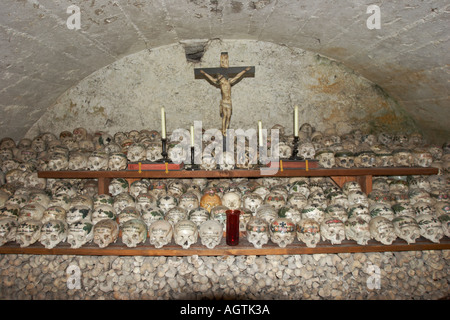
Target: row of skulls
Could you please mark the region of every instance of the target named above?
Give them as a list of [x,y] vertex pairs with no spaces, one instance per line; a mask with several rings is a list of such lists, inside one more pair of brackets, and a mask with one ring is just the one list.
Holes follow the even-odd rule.
[[[17,143],[11,138],[7,137],[0,140],[0,163],[3,174],[13,169],[25,168],[43,171],[48,170],[126,170],[128,162],[157,161],[162,160],[162,145],[160,132],[153,130],[134,130],[127,132],[117,132],[113,135],[100,131],[91,134],[84,128],[79,127],[71,131],[62,131],[58,136],[48,132],[41,134],[32,139],[24,138]],[[272,147],[272,135],[267,135],[267,156],[273,159],[283,159],[291,157],[294,147],[298,156],[304,159],[318,160],[319,166],[326,168],[340,167],[344,168],[357,167],[405,167],[416,166],[427,167],[434,166],[445,172],[450,171],[450,142],[439,146],[426,143],[420,134],[389,134],[384,132],[379,134],[364,134],[358,129],[346,134],[339,135],[329,129],[323,132],[317,130],[308,123],[304,123],[300,128],[298,134],[298,142],[294,145],[294,136],[285,134],[284,126],[274,125],[271,130],[278,130],[278,148]],[[215,153],[213,148],[205,149],[218,143],[215,136],[203,129],[201,139],[203,148],[195,148],[196,159],[200,156],[200,167],[205,170],[219,169],[228,170],[235,168],[248,169],[257,164],[259,150],[253,150],[247,142],[242,154],[225,152]],[[167,156],[174,162],[190,162],[190,153],[184,147],[180,147],[180,142],[187,137],[168,134]]]
[[127,180],[116,178],[111,181],[108,194],[97,195],[90,190],[82,189],[83,184],[78,180],[73,181],[49,179],[46,189],[17,187],[14,192],[9,188],[0,190],[0,244],[16,240],[23,248],[39,241],[47,248],[52,248],[65,240],[73,248],[79,248],[90,241],[103,248],[121,239],[126,246],[134,247],[147,241],[158,249],[172,241],[186,249],[201,239],[201,243],[209,248],[213,248],[221,242],[225,227],[227,210],[240,210],[240,230],[256,248],[260,248],[270,240],[283,248],[297,240],[309,247],[315,247],[320,240],[338,244],[347,238],[365,246],[371,238],[389,246],[397,237],[413,244],[420,235],[436,243],[445,236],[449,237],[450,209],[448,194],[450,190],[448,178],[442,175],[433,176],[381,177],[373,181],[373,191],[366,195],[356,182],[346,182],[340,189],[327,177],[311,177],[283,178],[269,177],[254,179],[241,178],[229,179],[211,179],[137,180],[129,185]]

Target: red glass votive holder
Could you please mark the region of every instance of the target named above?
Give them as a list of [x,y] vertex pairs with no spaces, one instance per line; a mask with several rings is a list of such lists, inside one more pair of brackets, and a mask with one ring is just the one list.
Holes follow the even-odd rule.
[[240,210],[227,210],[226,213],[227,220],[226,221],[226,241],[227,245],[231,246],[235,246],[239,244],[239,227],[240,219],[239,221],[240,214]]

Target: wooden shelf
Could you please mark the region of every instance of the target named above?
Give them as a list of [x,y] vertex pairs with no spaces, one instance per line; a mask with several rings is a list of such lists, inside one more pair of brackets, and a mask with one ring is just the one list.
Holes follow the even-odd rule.
[[374,240],[370,240],[367,245],[358,245],[355,241],[349,240],[345,240],[339,245],[333,245],[328,241],[322,241],[317,244],[316,248],[309,248],[304,244],[297,241],[283,248],[271,242],[258,249],[256,248],[244,238],[241,238],[238,246],[227,246],[224,238],[219,245],[212,249],[202,245],[199,238],[197,243],[193,245],[188,249],[184,249],[173,242],[161,248],[156,249],[153,245],[147,244],[141,244],[134,248],[129,248],[121,242],[120,237],[116,243],[112,244],[105,248],[100,248],[95,244],[87,244],[82,247],[77,249],[72,249],[68,243],[62,243],[52,249],[47,249],[38,242],[28,247],[22,248],[16,243],[12,243],[6,244],[0,247],[0,254],[23,254],[46,255],[81,255],[104,256],[190,256],[194,255],[205,256],[246,255],[297,255],[301,254],[336,253],[379,252],[411,251],[432,250],[446,250],[450,249],[450,239],[447,237],[442,238],[440,243],[434,243],[421,237],[413,244],[407,244],[405,240],[398,239],[390,245],[384,245]]
[[417,175],[431,175],[439,173],[437,168],[411,167],[389,167],[385,168],[340,168],[326,169],[322,168],[302,169],[291,169],[279,170],[268,175],[266,171],[259,169],[253,169],[249,170],[241,169],[225,171],[221,170],[213,170],[209,171],[201,170],[188,170],[188,169],[173,171],[133,171],[129,170],[117,171],[38,171],[38,178],[71,179],[98,179],[98,190],[99,194],[107,194],[110,180],[114,178],[124,178],[128,180],[130,184],[134,181],[145,178],[160,179],[187,178],[236,178],[240,177],[247,178],[280,177],[317,177],[328,176],[341,187],[348,181],[356,181],[360,184],[363,191],[367,194],[372,191],[372,176],[394,176]]

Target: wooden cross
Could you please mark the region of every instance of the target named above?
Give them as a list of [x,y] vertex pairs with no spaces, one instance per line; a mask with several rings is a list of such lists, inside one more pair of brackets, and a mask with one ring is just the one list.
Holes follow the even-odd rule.
[[222,52],[220,59],[220,68],[198,68],[194,69],[195,79],[205,79],[217,87],[221,89],[220,115],[222,118],[222,132],[223,136],[226,136],[226,131],[229,127],[232,109],[231,98],[231,86],[235,84],[245,77],[255,77],[255,67],[229,67],[228,52]]

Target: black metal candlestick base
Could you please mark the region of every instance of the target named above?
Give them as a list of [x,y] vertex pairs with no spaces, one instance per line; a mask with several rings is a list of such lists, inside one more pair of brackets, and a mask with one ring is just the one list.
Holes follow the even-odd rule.
[[197,170],[199,169],[199,165],[195,163],[195,147],[193,146],[191,146],[191,170]]
[[297,136],[294,137],[293,145],[292,154],[289,160],[304,160],[304,158],[300,156],[298,156],[298,149],[299,137]]
[[163,162],[169,162],[168,154],[167,149],[167,139],[163,138],[161,139],[162,143],[162,150],[161,154],[163,158],[162,159]]

